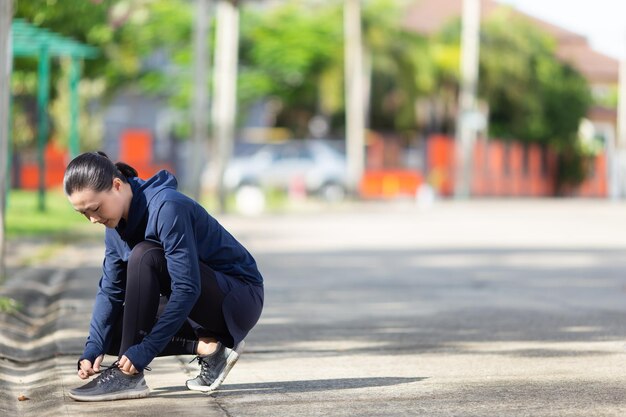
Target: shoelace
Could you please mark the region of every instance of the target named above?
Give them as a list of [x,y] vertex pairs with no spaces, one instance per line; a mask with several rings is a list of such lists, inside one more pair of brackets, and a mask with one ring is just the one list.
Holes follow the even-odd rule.
[[188,364],[190,364],[195,361],[197,361],[200,366],[203,367],[206,363],[205,359],[202,356],[198,355],[197,355],[188,362]]
[[[103,370],[96,372],[98,375],[98,373],[102,375],[106,373],[111,370],[119,367],[119,361],[116,361],[109,365]],[[151,367],[147,366],[144,369],[144,371],[150,371],[152,370]]]
[[99,384],[103,384],[108,382],[111,378],[115,369],[118,369],[118,361],[116,361],[101,372],[99,376],[97,377],[98,381]]
[[209,368],[207,361],[202,357],[198,355],[190,360],[188,363],[191,363],[197,360],[199,365],[200,365],[200,375],[203,376],[208,376],[208,372]]

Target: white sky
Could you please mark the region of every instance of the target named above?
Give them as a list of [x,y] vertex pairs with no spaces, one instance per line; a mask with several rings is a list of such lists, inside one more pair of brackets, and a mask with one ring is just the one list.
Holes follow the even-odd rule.
[[502,3],[509,4],[522,11],[533,16],[587,37],[593,49],[619,59],[623,58],[626,54],[626,0],[498,0]]

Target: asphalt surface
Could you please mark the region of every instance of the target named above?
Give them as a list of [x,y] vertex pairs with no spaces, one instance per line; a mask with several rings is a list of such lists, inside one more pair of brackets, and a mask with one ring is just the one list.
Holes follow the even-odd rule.
[[23,303],[18,314],[0,314],[0,416],[153,416],[157,415],[222,416],[626,416],[626,204],[591,200],[506,201],[442,202],[425,211],[408,202],[391,204],[362,204],[248,218],[229,215],[218,219],[253,252],[266,279],[266,303],[262,319],[247,339],[247,350],[217,393],[206,395],[185,390],[184,381],[198,372],[190,357],[157,358],[145,378],[153,392],[147,399],[97,403],[76,403],[67,397],[68,390],[82,383],[75,375],[75,363],[84,343],[101,262],[102,245],[95,240],[55,249],[54,253],[27,266],[21,260],[43,250],[40,242],[15,242],[11,249],[10,279],[1,292]]

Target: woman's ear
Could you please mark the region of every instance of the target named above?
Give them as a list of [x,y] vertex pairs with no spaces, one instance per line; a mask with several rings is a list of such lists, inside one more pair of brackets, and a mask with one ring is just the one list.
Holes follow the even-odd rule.
[[122,186],[122,182],[119,178],[115,177],[113,180],[113,182],[112,186],[115,191],[120,191],[120,190]]

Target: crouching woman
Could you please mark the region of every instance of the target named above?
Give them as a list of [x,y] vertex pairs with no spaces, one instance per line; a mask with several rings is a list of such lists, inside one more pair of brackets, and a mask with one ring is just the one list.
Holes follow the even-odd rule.
[[[186,382],[187,389],[208,392],[217,389],[241,354],[244,346],[244,338],[257,322],[262,311],[264,296],[263,279],[251,254],[197,202],[178,192],[176,179],[169,172],[161,171],[147,180],[138,178],[136,170],[123,163],[113,163],[103,152],[81,154],[69,163],[64,176],[64,190],[72,206],[90,221],[105,226],[105,251],[103,268],[84,351],[78,362],[78,376],[85,380],[99,373],[91,382],[69,391],[70,398],[80,401],[102,401],[145,397],[150,393],[142,372],[156,356],[195,354],[200,364],[200,375]],[[117,357],[113,365],[99,372],[105,353]]]

